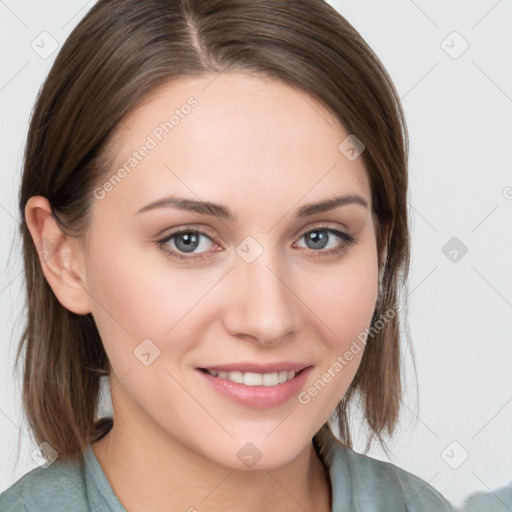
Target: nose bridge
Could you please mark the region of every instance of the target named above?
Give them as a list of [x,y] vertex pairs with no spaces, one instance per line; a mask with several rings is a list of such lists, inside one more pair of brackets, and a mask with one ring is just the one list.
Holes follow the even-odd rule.
[[254,240],[246,240],[238,246],[234,272],[232,277],[235,281],[235,288],[227,317],[227,329],[234,335],[244,335],[251,336],[263,344],[274,344],[287,335],[298,329],[299,316],[297,308],[296,298],[294,298],[284,264],[280,259],[279,254],[267,244],[257,246]]

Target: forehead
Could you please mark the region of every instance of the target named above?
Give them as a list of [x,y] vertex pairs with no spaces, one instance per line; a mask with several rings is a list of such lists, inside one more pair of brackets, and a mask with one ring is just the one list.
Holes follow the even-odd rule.
[[159,88],[121,122],[115,131],[114,162],[105,180],[124,169],[123,176],[108,195],[109,202],[118,201],[120,207],[134,210],[166,193],[184,193],[188,196],[238,204],[240,208],[271,203],[290,207],[304,198],[304,202],[341,193],[357,193],[364,196],[371,206],[369,180],[361,157],[350,162],[339,149],[339,145],[349,134],[329,110],[310,96],[279,81],[242,73],[222,73],[218,75],[178,79]]

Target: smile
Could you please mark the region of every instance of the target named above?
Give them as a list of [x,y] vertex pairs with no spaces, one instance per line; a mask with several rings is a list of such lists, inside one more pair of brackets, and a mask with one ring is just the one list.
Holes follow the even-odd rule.
[[304,388],[309,374],[313,369],[312,365],[302,369],[294,370],[282,370],[269,373],[261,373],[237,370],[220,370],[201,368],[196,369],[197,373],[209,388],[230,400],[251,408],[270,408],[282,405],[293,399]]

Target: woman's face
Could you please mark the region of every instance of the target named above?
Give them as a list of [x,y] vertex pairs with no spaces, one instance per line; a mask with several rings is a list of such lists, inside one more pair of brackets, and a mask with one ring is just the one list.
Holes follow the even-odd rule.
[[[361,158],[347,158],[338,146],[347,136],[330,112],[313,99],[277,81],[237,73],[179,80],[158,91],[121,123],[116,131],[115,162],[94,194],[91,226],[86,239],[85,275],[91,310],[112,366],[112,397],[117,428],[145,434],[146,442],[173,441],[227,467],[249,467],[255,460],[259,469],[281,466],[304,450],[345,393],[356,372],[363,352],[357,336],[369,326],[377,299],[378,277],[377,251],[369,181]],[[331,208],[304,208],[347,194],[361,199]],[[237,369],[259,374],[277,373],[277,382],[288,376],[286,370],[308,368],[291,380],[276,384],[276,376],[243,375]],[[202,369],[229,366],[235,373],[208,376]],[[165,199],[180,201],[189,200],[178,207]]]

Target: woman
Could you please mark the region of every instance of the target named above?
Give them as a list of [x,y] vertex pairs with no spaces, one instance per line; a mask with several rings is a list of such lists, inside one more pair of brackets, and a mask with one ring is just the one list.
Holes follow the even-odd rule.
[[[433,511],[452,510],[446,500],[426,482],[394,466],[352,451],[349,410],[357,397],[371,436],[383,444],[396,428],[401,400],[399,311],[409,263],[409,236],[407,218],[407,133],[398,96],[382,64],[354,28],[322,0],[276,1],[100,0],[79,24],[63,46],[40,93],[30,124],[20,198],[28,306],[27,323],[17,356],[24,350],[24,409],[46,464],[25,475],[0,497],[1,510],[198,510]],[[100,376],[109,375],[114,419],[96,416]],[[332,433],[336,419],[340,441]]]

